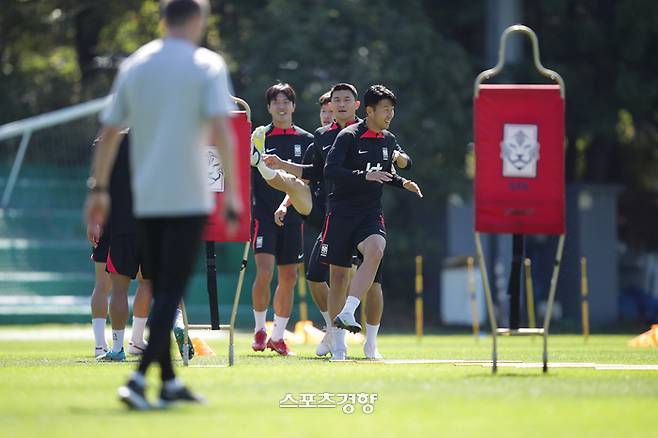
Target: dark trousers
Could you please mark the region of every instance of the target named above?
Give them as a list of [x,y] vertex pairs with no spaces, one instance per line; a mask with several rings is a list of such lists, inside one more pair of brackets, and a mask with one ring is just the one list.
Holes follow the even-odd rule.
[[171,334],[177,307],[183,296],[191,273],[202,237],[203,228],[207,219],[206,215],[182,217],[149,218],[139,220],[140,236],[145,259],[152,267],[153,301],[150,320],[150,334],[148,344],[139,366],[139,371],[144,374],[153,361],[160,364],[162,381],[170,380],[175,377],[171,360]]

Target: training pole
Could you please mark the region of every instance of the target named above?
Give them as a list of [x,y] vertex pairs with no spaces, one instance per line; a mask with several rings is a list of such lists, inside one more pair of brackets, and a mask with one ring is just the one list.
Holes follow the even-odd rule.
[[423,336],[423,325],[424,327],[423,314],[423,260],[422,256],[416,256],[415,261],[416,268],[415,283],[415,323],[417,340],[420,342]]
[[534,296],[532,275],[531,262],[530,258],[526,258],[524,262],[525,273],[526,291],[526,302],[528,318],[528,324],[530,328],[536,328],[536,323],[534,301]]
[[206,241],[206,257],[207,279],[207,288],[209,300],[211,327],[212,330],[220,330],[218,295],[216,268],[216,253],[215,242],[211,241]]
[[587,258],[582,256],[581,261],[581,317],[583,337],[585,342],[587,342],[589,337],[590,332],[589,323],[589,307],[588,296],[589,292],[588,288],[587,265]]
[[479,322],[479,316],[476,295],[476,283],[474,267],[474,258],[469,256],[467,259],[468,287],[468,293],[469,297],[472,320],[472,327],[473,335],[476,341],[479,342],[479,335],[480,331]]
[[300,263],[298,266],[298,284],[299,306],[299,321],[308,321],[308,308],[306,298],[306,282],[304,264]]

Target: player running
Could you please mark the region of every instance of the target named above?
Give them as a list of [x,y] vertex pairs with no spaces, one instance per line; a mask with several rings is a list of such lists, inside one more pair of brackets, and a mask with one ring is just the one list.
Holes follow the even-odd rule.
[[[268,111],[272,119],[271,125],[256,128],[253,137],[255,155],[259,158],[255,165],[257,171],[252,171],[253,200],[252,205],[252,236],[256,267],[256,276],[252,289],[252,299],[255,324],[255,333],[252,347],[253,351],[264,351],[266,347],[284,356],[291,353],[283,338],[292,309],[293,299],[293,289],[297,279],[298,264],[303,261],[303,229],[302,218],[299,213],[308,214],[313,206],[309,188],[301,181],[289,174],[268,168],[260,159],[261,154],[276,154],[286,160],[300,164],[306,151],[313,138],[311,134],[294,125],[292,119],[295,108],[295,90],[288,84],[279,83],[269,88],[266,93]],[[277,226],[274,221],[274,214],[285,195],[280,191],[287,188],[291,194],[295,207],[299,212],[291,212],[284,226]],[[266,315],[270,303],[271,285],[275,262],[278,266],[278,283],[274,297],[274,327],[269,341],[265,331]]]
[[[384,182],[408,190],[423,197],[417,184],[394,173],[392,158],[396,143],[395,136],[387,130],[394,115],[394,110],[397,100],[394,94],[383,85],[374,85],[369,88],[364,97],[367,115],[365,120],[346,128],[340,132],[328,154],[325,169],[325,178],[333,183],[329,199],[330,206],[320,252],[320,261],[330,265],[330,281],[329,310],[335,326],[355,333],[361,331],[361,327],[354,318],[354,313],[360,302],[360,297],[371,287],[383,256],[386,243],[386,233],[381,200]],[[336,305],[344,283],[348,277],[352,254],[356,248],[364,257],[349,286],[349,293],[342,310]]]

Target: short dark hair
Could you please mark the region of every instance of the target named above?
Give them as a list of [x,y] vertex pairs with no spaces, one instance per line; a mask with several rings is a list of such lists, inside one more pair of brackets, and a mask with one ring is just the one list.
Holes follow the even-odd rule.
[[321,106],[323,106],[331,102],[331,91],[329,91],[320,96],[320,97],[318,100],[318,104]]
[[267,106],[281,93],[285,95],[287,99],[294,103],[295,103],[296,99],[296,94],[292,86],[287,83],[282,83],[280,82],[274,85],[273,85],[267,89],[266,94]]
[[358,93],[356,88],[354,85],[346,83],[339,83],[334,85],[330,91],[330,94],[332,98],[334,92],[343,90],[346,91],[350,91],[353,95],[356,101],[358,98]]
[[397,105],[397,99],[393,92],[384,86],[379,84],[370,86],[364,95],[364,103],[366,107],[375,107],[381,100],[388,99],[393,103],[393,107]]
[[187,22],[190,18],[204,14],[207,14],[207,2],[204,0],[165,0],[163,3],[161,15],[169,26],[178,26]]

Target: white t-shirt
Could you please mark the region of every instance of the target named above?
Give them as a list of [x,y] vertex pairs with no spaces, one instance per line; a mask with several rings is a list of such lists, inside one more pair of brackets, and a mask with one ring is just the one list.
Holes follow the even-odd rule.
[[131,127],[131,145],[130,152],[134,215],[138,217],[164,217],[209,214],[214,207],[214,198],[208,186],[206,149],[209,139],[208,118],[219,115],[229,116],[234,107],[226,64],[221,56],[207,49],[198,47],[182,39],[166,38],[153,41],[141,47],[123,63],[114,82],[112,103],[101,113],[100,119],[105,125]]

